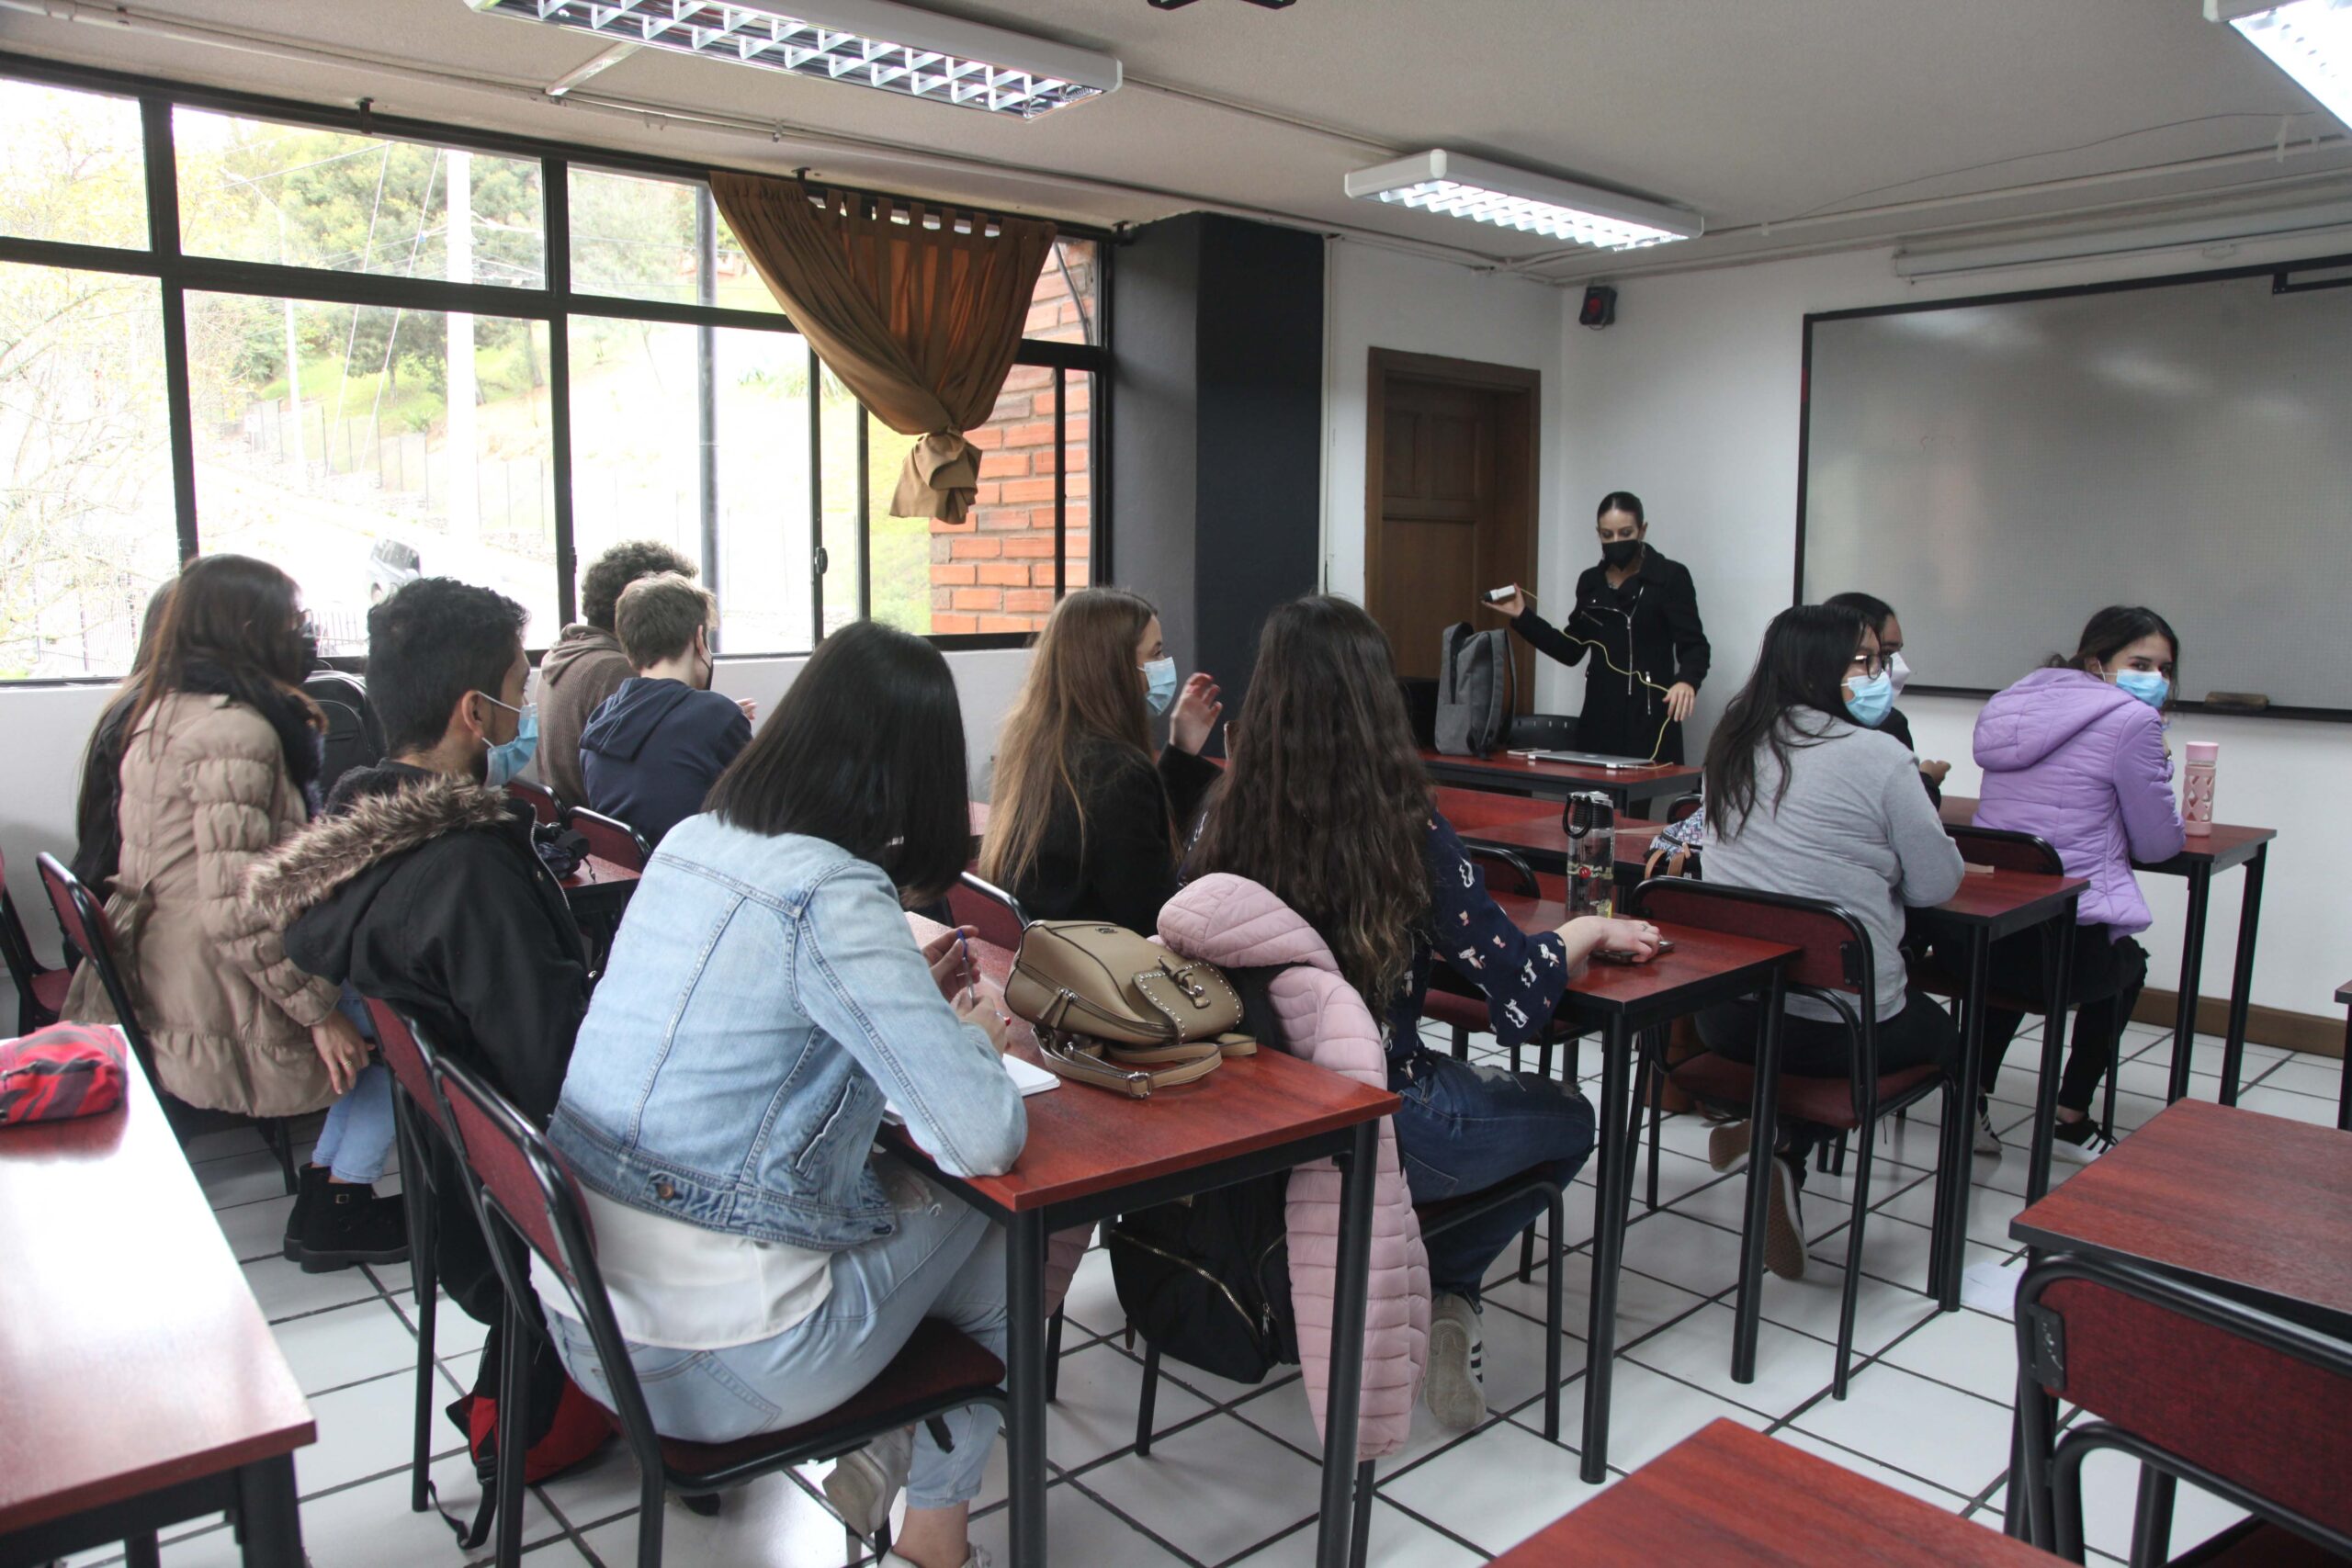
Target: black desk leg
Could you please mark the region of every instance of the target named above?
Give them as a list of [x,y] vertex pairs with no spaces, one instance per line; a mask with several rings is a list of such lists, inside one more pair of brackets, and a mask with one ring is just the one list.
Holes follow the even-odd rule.
[[1338,1247],[1317,1561],[1317,1568],[1348,1568],[1352,1488],[1358,1482],[1358,1426],[1377,1153],[1378,1122],[1357,1124],[1350,1152],[1342,1160],[1344,1182]]
[[[243,1528],[243,1560],[248,1568],[304,1568],[305,1558],[301,1541],[294,1465],[291,1455],[283,1455],[243,1466],[236,1473],[239,1512]],[[521,1339],[510,1339],[510,1348],[522,1347]]]
[[1046,1561],[1046,1314],[1043,1304],[1046,1235],[1042,1211],[1012,1213],[1007,1224],[1008,1348],[1007,1352],[1009,1517],[1010,1558],[1015,1568],[1044,1568]]
[[1749,1167],[1746,1189],[1732,1359],[1733,1381],[1743,1384],[1753,1382],[1759,1325],[1764,1240],[1768,1227],[1772,1161],[1777,1158],[1777,1082],[1784,995],[1784,976],[1776,966],[1768,991],[1763,1030],[1754,1065],[1754,1083],[1751,1104]]
[[1623,1013],[1610,1016],[1603,1041],[1603,1066],[1595,1167],[1596,1221],[1591,1269],[1581,1479],[1595,1485],[1605,1479],[1617,1288],[1626,1224],[1629,1180],[1622,1143],[1628,1135],[1628,1061],[1633,1044],[1631,1029]]
[[2166,1099],[2167,1105],[2183,1098],[2188,1092],[2211,887],[2211,867],[2201,863],[2192,866],[2187,876],[2188,897],[2183,938],[2183,950],[2174,1035],[2174,1047]]
[[2347,1006],[2345,1054],[2341,1066],[2338,1119],[2336,1124],[2338,1130],[2352,1130],[2352,1006]]
[[1961,1303],[1961,1275],[1964,1265],[1967,1218],[1973,1174],[1973,1134],[1983,1082],[1984,1011],[1989,992],[1990,939],[1986,927],[1970,928],[1964,1016],[1957,1101],[1954,1113],[1944,1117],[1939,1168],[1938,1235],[1933,1238],[1929,1287],[1943,1312],[1956,1311]]
[[2244,868],[2244,885],[2222,1064],[2220,1103],[2233,1107],[2238,1100],[2261,896],[2267,856],[2267,843],[2258,848]]
[[150,1533],[130,1538],[125,1541],[125,1562],[128,1568],[160,1568],[160,1550],[156,1534]]
[[[2036,1201],[2048,1191],[2059,1085],[2062,1077],[2067,997],[2076,934],[2076,903],[2071,900],[2061,913],[2049,992],[2034,1121],[2030,1137],[2027,1201]],[[2120,1060],[2109,1067],[2110,1074],[2120,1067]]]

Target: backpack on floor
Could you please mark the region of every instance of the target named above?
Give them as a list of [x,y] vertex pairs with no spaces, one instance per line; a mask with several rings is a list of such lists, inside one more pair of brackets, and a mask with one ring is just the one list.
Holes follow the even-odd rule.
[[1466,623],[1454,623],[1443,630],[1435,728],[1435,748],[1445,754],[1485,756],[1503,745],[1515,703],[1515,669],[1510,655],[1508,632],[1504,629],[1475,630]]
[[[616,1418],[572,1382],[547,1337],[533,1334],[527,1346],[526,1398],[530,1439],[524,1457],[525,1483],[537,1485],[592,1458],[616,1432]],[[465,1437],[482,1495],[473,1520],[465,1523],[440,1510],[466,1551],[481,1547],[488,1538],[496,1509],[498,1391],[501,1358],[506,1351],[503,1322],[491,1327],[478,1368],[474,1388],[447,1407],[446,1415]]]

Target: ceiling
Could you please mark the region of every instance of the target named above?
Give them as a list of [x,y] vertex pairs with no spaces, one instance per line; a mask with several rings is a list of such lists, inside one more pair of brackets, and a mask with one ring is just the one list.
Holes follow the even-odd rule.
[[[930,7],[1108,51],[1125,64],[1122,90],[1029,123],[646,51],[617,62],[558,104],[542,89],[603,51],[599,40],[469,12],[462,0],[129,0],[103,10],[131,24],[97,27],[32,14],[54,0],[0,0],[0,48],[319,102],[372,97],[379,111],[741,166],[813,170],[843,181],[1104,224],[1217,208],[1568,281],[1945,234],[1997,234],[2110,212],[2142,220],[2153,210],[2352,194],[2346,130],[2194,0],[1304,0],[1284,10],[1213,0],[1162,13],[1141,0],[1039,0],[989,6],[939,0]],[[1343,197],[1347,170],[1438,145],[1697,208],[1710,231],[1703,239],[1626,256],[1563,251],[1553,242]]]

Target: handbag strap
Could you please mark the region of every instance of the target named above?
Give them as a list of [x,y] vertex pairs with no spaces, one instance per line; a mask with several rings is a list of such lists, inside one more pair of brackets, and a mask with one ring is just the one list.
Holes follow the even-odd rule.
[[[1042,1028],[1036,1030],[1040,1064],[1058,1076],[1112,1090],[1137,1100],[1148,1099],[1159,1089],[1177,1087],[1204,1078],[1222,1065],[1224,1051],[1213,1045],[1178,1046],[1114,1055],[1100,1043]],[[1122,1059],[1145,1055],[1173,1064],[1163,1067],[1120,1066]]]

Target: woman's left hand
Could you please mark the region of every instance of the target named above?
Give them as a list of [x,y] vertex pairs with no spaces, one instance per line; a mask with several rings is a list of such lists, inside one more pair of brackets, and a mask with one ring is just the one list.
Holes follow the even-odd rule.
[[1196,672],[1190,676],[1172,708],[1170,722],[1170,743],[1187,752],[1198,754],[1223,715],[1218,684],[1205,673]]
[[1699,689],[1687,681],[1679,681],[1666,689],[1666,716],[1678,724],[1690,717],[1691,709],[1699,705]]

